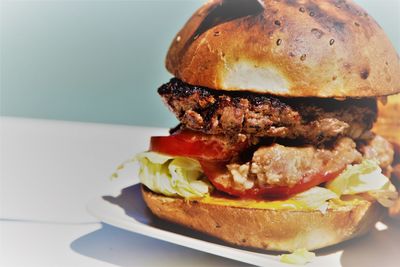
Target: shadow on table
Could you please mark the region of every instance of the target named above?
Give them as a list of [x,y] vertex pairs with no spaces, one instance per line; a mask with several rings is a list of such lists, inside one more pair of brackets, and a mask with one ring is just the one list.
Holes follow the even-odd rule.
[[341,259],[341,264],[344,266],[352,266],[375,267],[379,266],[392,267],[396,267],[400,266],[400,223],[392,220],[384,220],[384,224],[389,228],[379,231],[375,229],[369,234],[357,240],[349,241],[344,248],[344,250]]
[[[244,266],[244,264],[168,243],[143,236],[111,226],[103,224],[101,229],[78,239],[71,244],[73,250],[84,255],[122,266],[132,266],[133,261],[135,266],[140,266],[137,258],[151,250],[156,256],[151,259],[147,259],[146,264],[161,266],[164,258],[169,263],[178,265],[183,262],[203,262],[200,260],[206,258],[208,263],[212,261],[217,266]],[[369,235],[317,251],[317,255],[325,256],[342,250],[341,266],[354,266],[372,267],[381,266],[390,267],[399,266],[400,260],[400,252],[398,244],[400,243],[400,224],[390,221],[385,221],[389,228],[381,231],[373,230]],[[196,238],[206,241],[228,246],[225,242],[181,226],[161,220],[152,215],[142,199],[139,185],[135,185],[124,189],[118,197],[106,196],[103,199],[122,208],[127,215],[142,223],[179,234]],[[250,250],[254,252],[266,252],[261,250]],[[278,255],[275,253],[267,253],[271,255]]]
[[[181,266],[183,262],[190,262],[192,266],[204,266],[203,261],[212,266],[227,266],[232,267],[247,266],[247,265],[208,254],[179,246],[147,237],[117,228],[106,224],[102,224],[102,228],[98,230],[81,237],[73,242],[71,245],[72,250],[82,255],[119,266],[123,267],[138,266]],[[144,258],[146,255],[153,255],[150,257]]]
[[[168,262],[167,266],[181,266],[183,262],[190,262],[192,266],[204,266],[204,262],[213,266],[251,266],[242,263],[209,254],[151,238],[128,231],[103,223],[101,229],[85,235],[74,241],[71,245],[71,249],[76,252],[83,255],[120,266],[165,266]],[[193,236],[193,234],[200,238],[201,233],[195,233],[189,229],[179,229],[179,226],[162,221],[153,216],[146,206],[141,196],[140,187],[136,185],[124,189],[118,197],[106,196],[102,198],[107,201],[123,208],[126,214],[138,221],[171,231],[178,232],[181,234]],[[144,259],[143,255],[154,255],[153,257]]]

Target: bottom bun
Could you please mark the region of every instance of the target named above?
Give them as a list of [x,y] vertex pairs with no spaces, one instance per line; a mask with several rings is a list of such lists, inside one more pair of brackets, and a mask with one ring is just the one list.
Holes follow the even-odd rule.
[[309,250],[314,250],[336,244],[349,239],[366,233],[378,221],[383,210],[377,202],[366,200],[358,201],[357,204],[342,206],[340,208],[330,209],[324,214],[318,211],[275,210],[269,209],[241,208],[203,203],[199,201],[168,197],[154,193],[142,186],[142,193],[144,200],[152,212],[160,218],[182,225],[218,238],[235,245],[257,248],[274,251],[292,251],[303,248]]

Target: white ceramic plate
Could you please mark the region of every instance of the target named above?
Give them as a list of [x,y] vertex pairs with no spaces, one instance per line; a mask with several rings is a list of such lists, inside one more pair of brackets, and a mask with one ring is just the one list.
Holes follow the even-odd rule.
[[[288,265],[280,263],[277,254],[256,250],[247,249],[235,247],[213,238],[181,226],[163,221],[153,216],[146,206],[141,196],[140,189],[140,185],[136,184],[122,190],[118,196],[105,196],[92,200],[88,205],[88,211],[93,215],[108,224],[130,231],[183,246],[243,262],[259,266],[288,266]],[[355,266],[371,267],[382,266],[389,267],[400,266],[400,224],[393,222],[385,222],[385,224],[379,222],[375,229],[367,236],[325,249],[317,251],[317,256],[315,260],[307,266]]]

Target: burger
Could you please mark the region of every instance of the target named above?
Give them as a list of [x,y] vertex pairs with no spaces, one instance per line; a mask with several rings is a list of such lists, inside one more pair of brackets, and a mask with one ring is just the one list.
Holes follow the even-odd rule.
[[289,0],[214,0],[206,3],[192,16],[173,40],[166,58],[166,67],[175,77],[158,89],[159,95],[180,122],[167,136],[155,136],[151,138],[149,151],[138,154],[136,158],[140,165],[139,175],[142,186],[142,195],[150,210],[158,217],[193,229],[218,238],[235,245],[278,251],[313,250],[336,244],[367,232],[379,219],[385,207],[390,207],[397,200],[397,192],[390,179],[394,151],[390,142],[371,131],[377,116],[377,102],[384,102],[386,97],[400,92],[400,60],[388,38],[373,18],[350,0],[301,1]]

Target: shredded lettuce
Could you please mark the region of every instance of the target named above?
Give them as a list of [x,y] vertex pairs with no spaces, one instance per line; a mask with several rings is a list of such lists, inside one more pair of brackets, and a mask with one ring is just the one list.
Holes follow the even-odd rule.
[[315,253],[307,251],[306,249],[299,249],[290,254],[286,254],[280,255],[280,261],[284,263],[300,265],[304,265],[307,263],[311,262],[315,257]]
[[328,200],[338,198],[338,195],[330,190],[325,188],[316,186],[317,187],[313,187],[306,191],[298,194],[290,198],[294,200],[304,204],[303,205],[312,209],[322,211],[320,212],[325,213],[328,208]]
[[203,176],[202,170],[199,162],[193,159],[181,157],[173,157],[154,152],[144,152],[137,155],[135,159],[139,162],[140,167],[139,172],[139,178],[142,184],[143,184],[154,192],[169,196],[179,196],[187,198],[203,197],[210,193],[211,187],[208,183],[202,180]]
[[[382,174],[382,170],[376,162],[371,160],[364,160],[362,163],[348,166],[341,174],[332,181],[327,183],[325,187],[314,187],[306,191],[293,196],[289,200],[303,207],[314,210],[318,210],[325,213],[329,206],[330,200],[340,200],[341,195],[354,195],[362,193],[367,193],[374,198],[385,207],[390,207],[398,197],[395,187],[386,176]],[[140,165],[139,174],[140,182],[153,191],[168,196],[180,196],[186,198],[201,198],[207,196],[213,188],[209,182],[205,179],[199,162],[193,159],[184,157],[173,157],[154,152],[144,152],[137,155],[135,159]]]
[[327,183],[326,188],[334,192],[338,195],[352,195],[362,193],[367,193],[378,200],[378,202],[387,207],[391,206],[397,198],[397,193],[395,188],[388,178],[382,174],[382,170],[376,162],[371,160],[365,160],[360,164],[350,165],[336,178],[332,181]]

